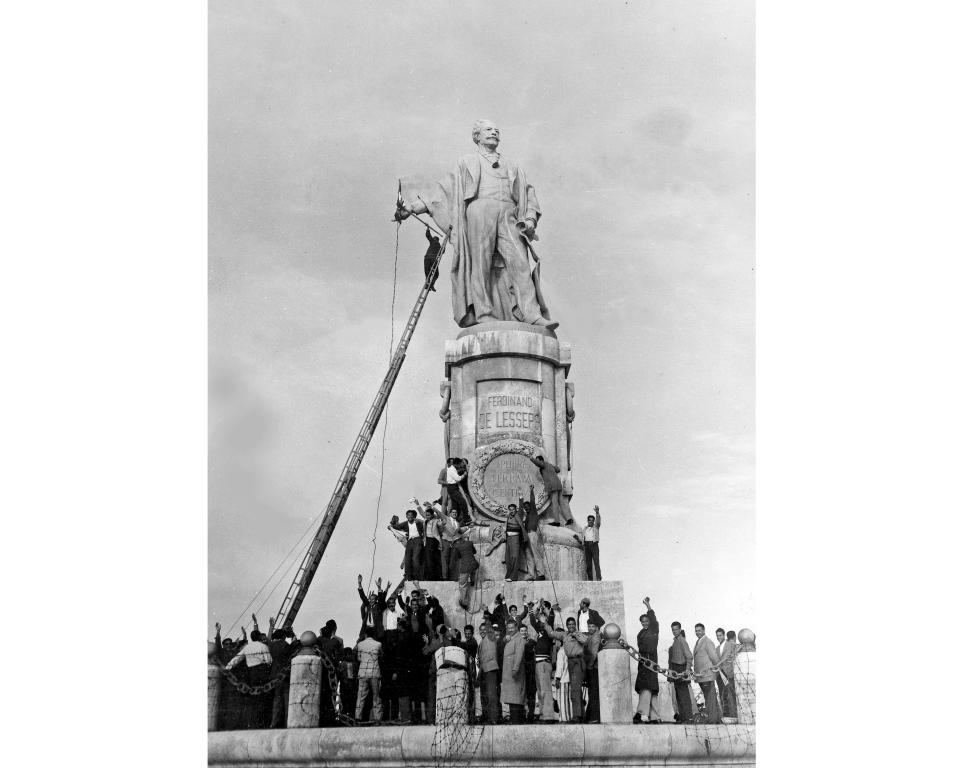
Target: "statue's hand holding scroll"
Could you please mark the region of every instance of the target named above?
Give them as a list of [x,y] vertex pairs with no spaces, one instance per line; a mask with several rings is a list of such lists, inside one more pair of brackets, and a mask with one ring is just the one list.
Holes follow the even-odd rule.
[[536,228],[536,220],[532,218],[528,218],[517,222],[517,226],[520,232],[526,239],[531,240],[538,239],[535,232]]

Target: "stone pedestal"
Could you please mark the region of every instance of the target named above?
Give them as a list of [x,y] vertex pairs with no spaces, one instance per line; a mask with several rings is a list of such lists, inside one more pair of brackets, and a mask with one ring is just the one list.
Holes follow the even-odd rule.
[[[543,545],[548,579],[555,582],[566,581],[587,582],[584,552],[579,534],[570,528],[541,524],[540,532]],[[506,544],[502,542],[505,535],[504,524],[491,521],[467,529],[467,537],[474,543],[477,553],[477,559],[480,565],[477,576],[477,581],[504,581],[506,574]],[[522,581],[533,575],[534,565],[524,546],[522,550],[522,563],[519,576]]]
[[625,649],[621,647],[617,641],[622,633],[617,623],[610,622],[602,629],[604,640],[598,656],[599,697],[600,719],[602,723],[631,723],[634,710],[633,705],[633,679],[631,673],[630,657]]
[[679,728],[668,724],[637,726],[630,724],[568,725],[524,724],[493,727],[469,726],[462,730],[459,745],[441,754],[436,749],[436,728],[428,726],[376,726],[361,728],[322,728],[291,731],[279,729],[212,733],[208,735],[208,765],[218,768],[318,768],[356,768],[376,765],[391,768],[426,768],[438,765],[516,768],[580,768],[584,766],[632,767],[675,766],[706,768],[756,765],[755,730],[753,726],[737,726],[731,737],[718,736],[717,726]]
[[741,725],[754,725],[756,721],[756,651],[738,652],[734,657],[734,681],[737,709],[737,722]]
[[291,661],[290,676],[290,683],[287,716],[287,728],[309,728],[318,726],[320,719],[320,705],[321,677],[324,673],[324,668],[320,657],[311,655],[295,656]]
[[[436,722],[438,726],[462,725],[468,723],[468,681],[466,669],[467,658],[464,649],[452,646],[438,648],[434,655],[437,667],[436,692]],[[441,736],[452,731],[441,731],[439,735]]]
[[208,731],[215,731],[217,726],[222,673],[218,665],[208,663]]
[[469,492],[481,518],[504,522],[507,505],[529,497],[529,485],[534,485],[538,510],[543,513],[549,504],[538,469],[530,460],[539,455],[559,468],[564,487],[565,516],[569,516],[569,501],[573,493],[571,458],[571,438],[573,386],[566,381],[571,364],[570,346],[547,329],[517,322],[487,322],[463,330],[445,346],[445,379],[441,388],[444,399],[441,415],[445,425],[444,443],[447,456],[463,457],[470,462]]

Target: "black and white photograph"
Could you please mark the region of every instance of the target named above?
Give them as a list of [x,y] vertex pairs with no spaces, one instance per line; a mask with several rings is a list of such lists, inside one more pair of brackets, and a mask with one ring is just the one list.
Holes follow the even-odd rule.
[[952,683],[960,370],[957,364],[960,136],[957,13],[946,3],[736,0],[488,0],[171,0],[165,3],[51,1],[5,7],[0,58],[4,81],[2,293],[3,577],[9,650],[4,656],[4,765],[253,768],[626,768],[630,766],[943,766],[951,762]]
[[704,765],[751,764],[755,754],[754,368],[754,14],[751,2],[540,4],[215,2],[209,6],[209,764],[258,765],[269,756],[302,765],[403,765],[595,764],[615,751],[620,765],[663,763],[679,753]]

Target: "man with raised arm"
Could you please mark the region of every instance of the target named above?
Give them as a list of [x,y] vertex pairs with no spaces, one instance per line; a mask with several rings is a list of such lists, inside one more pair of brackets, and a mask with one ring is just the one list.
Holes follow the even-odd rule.
[[385,596],[390,587],[390,581],[384,590],[382,587],[382,580],[378,577],[376,584],[377,589],[370,591],[369,596],[365,594],[363,587],[363,579],[362,574],[358,574],[358,590],[361,601],[361,624],[367,628],[368,634],[378,638],[382,636],[383,630],[383,625],[382,621],[383,611],[386,606]]
[[520,556],[523,531],[520,521],[517,505],[509,503],[506,524],[506,535],[505,582],[518,581],[520,565]]
[[560,641],[565,655],[570,688],[571,722],[583,722],[584,718],[582,694],[582,689],[585,678],[585,662],[584,657],[585,647],[589,641],[586,633],[577,631],[577,620],[571,617],[566,620],[566,632],[558,632],[545,623],[540,623],[549,636]]
[[454,516],[446,514],[440,504],[435,504],[433,508],[437,515],[441,537],[441,579],[452,581],[457,580],[457,571],[455,566],[456,558],[456,548],[455,543],[459,537],[461,529],[459,523]]
[[405,578],[410,581],[416,581],[422,578],[423,556],[424,524],[417,517],[417,512],[413,509],[407,509],[405,515],[407,520],[401,524],[398,516],[394,515],[387,527],[406,533],[406,539],[404,561],[404,568]]
[[[639,696],[638,706],[633,722],[642,723],[660,722],[657,700],[659,692],[659,682],[658,673],[641,663],[638,667],[635,689]],[[658,665],[657,653],[659,638],[659,624],[654,611],[651,606],[649,597],[645,597],[643,602],[647,610],[640,618],[642,628],[637,637],[637,647],[640,658],[653,665]]]
[[526,568],[529,580],[545,580],[546,569],[543,545],[539,529],[539,516],[536,509],[534,485],[529,485],[529,501],[520,501],[523,509],[526,551]]
[[554,641],[545,629],[545,625],[549,626],[553,618],[541,602],[540,606],[536,612],[530,615],[530,622],[536,634],[534,649],[534,662],[536,691],[540,713],[540,722],[545,723],[555,723],[559,720],[553,708],[553,686],[552,661]]
[[[252,615],[254,628],[251,632],[250,641],[225,665],[228,671],[244,661],[248,672],[248,681],[251,686],[260,686],[269,682],[273,659],[268,646],[264,641],[264,637],[259,630],[256,617]],[[254,697],[244,709],[244,724],[246,728],[261,729],[269,725],[272,694],[261,694]]]
[[382,614],[382,619],[384,634],[391,633],[396,633],[398,629],[398,622],[403,614],[402,610],[397,610],[397,598],[405,583],[405,579],[401,579],[400,583],[396,586],[394,590],[386,599]]
[[460,158],[453,174],[446,176],[427,197],[397,210],[397,219],[402,220],[412,214],[429,213],[444,232],[450,230],[453,318],[461,328],[492,321],[518,321],[555,330],[559,323],[552,321],[540,288],[539,261],[530,244],[537,239],[536,230],[541,213],[534,189],[519,165],[499,155],[500,132],[496,125],[486,119],[474,122],[472,137],[477,150]]
[[583,531],[583,539],[587,576],[587,580],[602,580],[599,556],[599,529],[601,522],[599,506],[595,505],[593,509],[596,514],[587,516],[587,525]]

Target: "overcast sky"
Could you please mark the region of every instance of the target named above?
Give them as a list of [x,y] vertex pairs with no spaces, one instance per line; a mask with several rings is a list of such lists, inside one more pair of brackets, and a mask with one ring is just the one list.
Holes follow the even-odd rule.
[[[215,1],[210,3],[209,128],[209,347],[210,351],[209,620],[228,628],[279,564],[280,570],[253,605],[263,623],[277,611],[300,557],[283,559],[322,511],[389,361],[396,227],[390,221],[398,178],[420,181],[449,171],[457,157],[472,150],[470,124],[482,116],[500,125],[502,152],[524,166],[544,211],[539,230],[543,290],[562,339],[572,344],[570,380],[576,384],[572,507],[581,522],[595,503],[602,509],[601,560],[605,579],[624,581],[628,636],[636,635],[643,596],[650,595],[661,619],[754,630],[754,36],[751,1],[397,3]],[[359,629],[357,573],[399,581],[402,549],[383,528],[412,495],[433,499],[443,455],[439,384],[443,377],[443,342],[456,335],[445,274],[426,307],[389,405],[385,456],[381,457],[381,425],[294,628],[317,630],[328,617],[336,618],[349,645]],[[394,325],[399,335],[422,282],[423,229],[411,220],[400,229]],[[376,525],[381,458],[384,466],[381,507]]]

